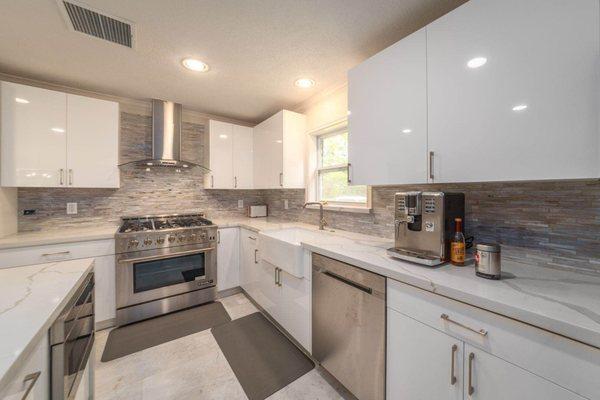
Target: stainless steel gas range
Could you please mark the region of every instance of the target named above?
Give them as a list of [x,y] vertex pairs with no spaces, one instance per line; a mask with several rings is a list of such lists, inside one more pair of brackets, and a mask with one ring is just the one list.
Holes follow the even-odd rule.
[[205,218],[203,214],[176,214],[135,217],[124,217],[118,232],[115,236],[116,256],[116,301],[117,305],[116,322],[119,326],[212,301],[216,298],[217,270],[217,226]]

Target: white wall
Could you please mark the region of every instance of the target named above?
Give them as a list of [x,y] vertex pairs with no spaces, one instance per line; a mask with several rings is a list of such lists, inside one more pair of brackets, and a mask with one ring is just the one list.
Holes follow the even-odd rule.
[[0,187],[0,238],[17,232],[17,216],[18,212],[17,201],[17,188],[4,188]]

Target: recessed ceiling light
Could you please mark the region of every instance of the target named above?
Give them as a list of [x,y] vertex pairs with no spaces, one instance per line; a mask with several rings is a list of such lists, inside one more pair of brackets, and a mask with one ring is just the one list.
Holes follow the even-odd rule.
[[528,108],[529,107],[525,104],[520,104],[515,106],[511,109],[514,111],[522,111]]
[[478,68],[482,66],[487,63],[487,58],[483,57],[476,57],[468,61],[467,65],[468,67],[473,69]]
[[309,88],[314,86],[315,85],[315,81],[311,79],[307,78],[300,78],[295,81],[295,86],[302,88]]
[[404,129],[403,128],[402,133],[408,134],[406,133],[410,133],[413,131],[410,129]]
[[61,128],[55,127],[56,128],[51,128],[52,131],[58,133],[64,133],[65,131],[65,130]]
[[219,137],[219,138],[223,139],[227,139],[228,136],[224,134],[220,134]]
[[29,102],[28,100],[23,98],[17,98],[19,97],[15,98],[15,101],[18,103],[24,104],[28,104]]
[[191,58],[187,58],[183,60],[182,61],[182,65],[186,68],[193,71],[201,72],[205,72],[209,70],[209,66],[205,63],[199,60]]

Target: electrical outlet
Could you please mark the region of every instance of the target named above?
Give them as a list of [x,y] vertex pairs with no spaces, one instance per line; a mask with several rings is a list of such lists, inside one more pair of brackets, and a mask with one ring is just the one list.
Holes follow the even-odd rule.
[[243,199],[239,199],[241,200],[238,200],[238,208],[242,208],[244,207],[244,203]]
[[77,203],[67,203],[67,214],[76,214],[78,213],[77,208]]
[[284,209],[287,209],[285,210],[289,209],[289,203],[287,199],[285,199],[284,202]]
[[36,212],[36,210],[34,209],[24,209],[23,211],[23,215],[34,215]]

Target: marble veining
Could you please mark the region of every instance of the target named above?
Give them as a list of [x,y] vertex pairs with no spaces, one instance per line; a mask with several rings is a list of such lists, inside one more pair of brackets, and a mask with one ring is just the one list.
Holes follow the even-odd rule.
[[600,276],[567,271],[529,264],[509,259],[502,259],[503,279],[497,282],[476,277],[473,263],[463,267],[458,267],[447,264],[439,267],[430,268],[389,257],[385,250],[393,245],[392,240],[344,231],[319,231],[312,225],[279,220],[242,218],[238,219],[215,219],[219,227],[238,226],[257,231],[296,227],[314,230],[320,234],[304,240],[301,245],[307,249],[414,286],[548,330],[600,348],[600,287]]
[[51,324],[56,318],[89,270],[93,267],[93,260],[89,258],[5,269],[0,270],[0,330],[0,386],[4,385],[12,373],[17,370],[41,337],[46,334]]

